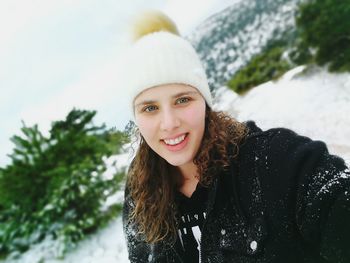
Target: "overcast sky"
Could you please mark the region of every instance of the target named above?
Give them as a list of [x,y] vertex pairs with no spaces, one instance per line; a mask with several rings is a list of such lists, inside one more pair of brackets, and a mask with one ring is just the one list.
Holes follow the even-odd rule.
[[121,87],[116,87],[118,59],[129,44],[128,26],[132,17],[144,9],[156,9],[164,11],[175,21],[182,35],[186,35],[201,21],[214,12],[222,9],[234,1],[216,0],[170,0],[166,1],[156,0],[134,0],[130,1],[112,0],[1,0],[0,9],[0,114],[1,121],[0,132],[0,167],[10,161],[5,155],[11,152],[12,144],[8,139],[15,134],[20,134],[21,119],[29,126],[38,123],[41,130],[47,131],[52,121],[62,119],[74,107],[85,109],[93,109],[98,111],[97,123],[106,123],[108,127],[123,129],[130,117],[125,109],[127,106],[123,103]]

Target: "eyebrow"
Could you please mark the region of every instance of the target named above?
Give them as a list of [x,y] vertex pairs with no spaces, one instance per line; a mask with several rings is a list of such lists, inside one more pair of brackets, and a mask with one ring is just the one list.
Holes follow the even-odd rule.
[[[186,95],[197,94],[199,93],[196,91],[185,91],[187,92],[182,92],[175,94],[171,97],[172,99]],[[137,107],[142,105],[146,105],[156,103],[156,101],[154,100],[144,100],[134,106]]]

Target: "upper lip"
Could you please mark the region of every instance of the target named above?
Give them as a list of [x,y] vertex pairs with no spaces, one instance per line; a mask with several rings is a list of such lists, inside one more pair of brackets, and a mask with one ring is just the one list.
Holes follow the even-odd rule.
[[175,139],[183,135],[186,135],[188,133],[179,133],[181,134],[177,134],[177,135],[165,138],[161,139],[164,140],[168,140]]

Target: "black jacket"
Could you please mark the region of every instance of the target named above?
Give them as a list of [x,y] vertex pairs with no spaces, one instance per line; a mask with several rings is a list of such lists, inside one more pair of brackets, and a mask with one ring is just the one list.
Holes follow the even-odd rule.
[[[289,262],[293,263],[350,262],[350,172],[341,158],[329,154],[324,143],[319,141],[313,141],[306,137],[300,136],[290,130],[281,128],[262,131],[252,123],[248,123],[250,132],[245,142],[241,145],[238,157],[233,159],[229,170],[217,176],[210,188],[206,220],[202,228],[201,251],[201,262],[232,262],[239,263],[262,262],[275,263]],[[165,241],[154,245],[146,244],[136,233],[136,227],[126,221],[133,203],[126,189],[123,213],[124,233],[126,237],[130,262],[181,262],[173,246]]]

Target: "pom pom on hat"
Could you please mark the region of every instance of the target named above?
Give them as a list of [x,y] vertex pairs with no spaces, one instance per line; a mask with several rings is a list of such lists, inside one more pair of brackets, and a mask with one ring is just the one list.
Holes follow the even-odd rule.
[[174,22],[167,16],[163,13],[159,11],[155,10],[148,10],[143,13],[139,16],[133,21],[131,30],[132,32],[132,38],[134,42],[135,42],[144,36],[152,33],[162,31],[172,33],[179,36],[179,32]]
[[174,23],[165,15],[160,12],[154,11],[148,11],[138,18],[134,24],[134,28],[133,37],[136,42],[131,47],[125,57],[125,62],[123,65],[122,75],[123,81],[122,87],[127,95],[128,102],[131,108],[131,112],[134,112],[134,99],[144,90],[160,85],[177,83],[189,85],[197,89],[202,95],[209,107],[212,107],[212,99],[205,71],[198,55],[192,45],[186,40],[177,35],[175,35],[178,31]]

